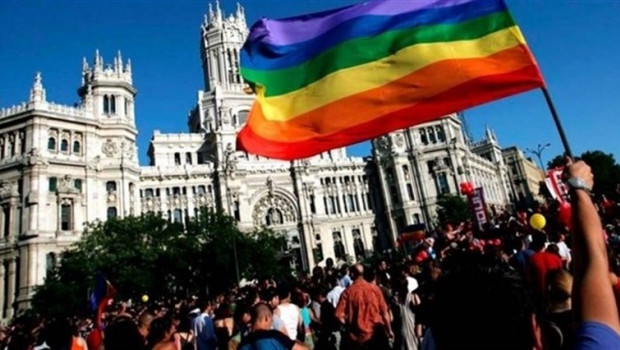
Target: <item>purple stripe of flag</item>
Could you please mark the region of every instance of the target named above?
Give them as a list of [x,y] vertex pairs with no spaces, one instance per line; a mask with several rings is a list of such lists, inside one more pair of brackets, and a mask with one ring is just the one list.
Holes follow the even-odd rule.
[[394,15],[428,8],[447,7],[484,0],[375,0],[339,9],[278,20],[274,20],[263,18],[254,24],[247,40],[253,41],[260,40],[266,43],[277,45],[288,45],[309,40],[326,32],[336,25],[363,15]]

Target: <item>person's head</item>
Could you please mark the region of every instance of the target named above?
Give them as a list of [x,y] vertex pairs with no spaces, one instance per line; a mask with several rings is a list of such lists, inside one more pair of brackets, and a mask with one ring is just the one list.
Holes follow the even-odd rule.
[[567,271],[563,269],[559,269],[548,272],[546,279],[548,294],[547,294],[549,301],[550,305],[554,305],[562,303],[565,303],[570,300],[572,292],[573,278],[571,274]]
[[146,339],[146,338],[149,333],[151,323],[155,317],[155,315],[151,312],[147,310],[147,311],[142,312],[138,318],[138,329],[141,335]]
[[251,322],[251,306],[246,303],[238,303],[234,311],[234,320],[235,324],[240,325],[246,326],[247,325]]
[[275,287],[270,287],[261,292],[261,300],[268,305],[273,308],[277,307],[280,303],[280,299],[279,298],[278,293]]
[[273,315],[271,309],[266,304],[262,303],[258,303],[252,308],[251,313],[252,331],[261,330],[270,330],[272,326],[272,321]]
[[551,243],[553,244],[549,244],[545,250],[546,251],[550,253],[555,255],[560,256],[559,247],[555,244]]
[[335,288],[335,287],[340,285],[340,281],[337,276],[333,275],[330,275],[327,280],[329,284],[330,287]]
[[352,265],[350,269],[350,275],[352,280],[357,280],[363,278],[364,274],[364,266],[358,263],[353,265]]
[[381,271],[386,271],[388,268],[387,262],[383,259],[379,261],[378,268]]
[[105,332],[104,345],[105,349],[144,349],[144,345],[145,341],[134,322],[129,317],[121,317],[106,327]]
[[150,347],[157,343],[162,342],[170,341],[172,337],[176,330],[171,318],[167,317],[160,317],[155,319],[151,323],[151,327],[147,339],[147,343]]
[[372,268],[366,268],[365,270],[364,268],[363,276],[366,281],[370,283],[374,283],[376,280],[376,274],[374,269]]
[[545,234],[541,232],[537,231],[532,234],[532,241],[530,244],[529,248],[535,252],[539,252],[543,250],[547,241],[547,238]]
[[[535,315],[535,307],[530,294],[520,276],[495,260],[482,256],[468,255],[453,265],[453,270],[448,272],[440,278],[431,311],[430,328],[438,349],[526,349],[541,348],[540,331]],[[474,316],[476,321],[472,321]]]
[[331,258],[327,258],[325,262],[326,264],[326,268],[329,269],[333,269],[334,265],[334,262],[332,258],[330,257]]
[[277,293],[280,303],[286,302],[290,302],[291,294],[291,289],[288,285],[284,284],[280,284],[277,289]]

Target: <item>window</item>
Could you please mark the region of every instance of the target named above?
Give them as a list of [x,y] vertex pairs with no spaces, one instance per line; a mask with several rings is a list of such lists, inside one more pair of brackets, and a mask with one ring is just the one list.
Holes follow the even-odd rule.
[[69,144],[68,140],[62,138],[60,146],[60,151],[63,152],[68,152]]
[[106,184],[106,190],[108,193],[113,192],[115,192],[117,189],[116,182],[114,181],[108,181]]
[[72,230],[73,229],[72,216],[72,208],[71,204],[66,203],[61,205],[61,230],[64,231]]
[[403,174],[405,179],[408,180],[410,178],[409,169],[407,165],[403,165],[402,168]]
[[176,152],[178,153],[174,153],[174,161],[175,165],[181,165],[181,160],[180,153]]
[[10,234],[10,221],[11,223],[10,216],[10,206],[6,205],[7,206],[3,206],[3,224],[4,222],[3,229],[3,236],[7,238]]
[[180,187],[173,187],[173,195],[180,195]]
[[246,123],[248,118],[249,112],[250,111],[244,110],[238,112],[238,121],[240,126]]
[[201,152],[197,152],[197,164],[204,164],[204,162],[203,153]]
[[56,266],[57,262],[56,254],[53,252],[51,252],[46,255],[46,272],[48,276],[49,276]]
[[417,213],[413,215],[413,220],[414,224],[419,224],[421,222],[420,218],[420,214]]
[[425,145],[429,144],[428,143],[428,140],[425,129],[421,129],[419,130],[421,142]]
[[432,127],[428,128],[428,134],[429,140],[431,143],[435,143],[437,142],[435,134],[434,129],[435,128]]
[[199,185],[197,189],[198,190],[198,194],[200,195],[204,195],[206,193],[205,186],[203,185]]
[[54,137],[50,137],[48,140],[48,142],[47,147],[49,151],[56,151],[56,139]]
[[445,135],[443,127],[441,125],[436,127],[436,132],[437,138],[439,142],[445,142]]
[[191,165],[192,163],[192,155],[189,151],[188,153],[187,151],[185,159],[186,164],[187,164]]
[[75,179],[74,182],[74,188],[75,188],[80,192],[82,192],[82,180],[80,179]]
[[414,200],[414,195],[413,188],[411,184],[407,184],[408,199],[410,200]]
[[109,105],[110,105],[109,97],[108,95],[104,95],[103,98],[103,112],[104,114],[108,114],[110,111]]
[[363,258],[365,255],[365,251],[363,242],[361,238],[360,230],[358,229],[353,229],[352,232],[353,237],[354,241],[354,246],[355,254],[358,259]]
[[110,97],[110,113],[115,114],[116,112],[116,96],[112,95]]
[[330,196],[330,205],[329,203],[330,210],[330,214],[336,214],[336,203],[337,201],[335,197],[334,196]]
[[340,232],[333,232],[334,250],[335,257],[338,259],[344,259],[345,257],[345,250],[344,246]]
[[437,175],[437,177],[438,189],[440,194],[446,194],[450,192],[449,183],[448,185],[447,177],[445,173],[441,173]]
[[400,201],[396,187],[397,186],[392,185],[391,187],[390,185],[390,190],[392,201],[394,204],[398,204]]
[[48,188],[49,192],[55,192],[57,187],[57,178],[55,177],[50,177],[48,183]]
[[81,145],[79,141],[74,141],[73,146],[73,153],[76,154],[80,154],[81,152]]
[[115,207],[108,207],[107,210],[107,218],[110,219],[115,219],[117,216],[117,208]]
[[182,223],[182,214],[183,214],[181,209],[175,209],[173,213],[173,222],[178,223]]
[[346,195],[344,195],[342,196],[343,206],[344,212],[346,213],[353,210],[348,206],[347,198],[346,200]]
[[124,114],[127,115],[128,113],[128,101],[125,97],[124,102]]
[[153,196],[153,189],[147,188],[144,192],[145,197],[148,198],[154,197]]
[[310,195],[309,202],[310,200],[310,210],[312,214],[316,214],[315,198],[314,195]]
[[349,209],[350,212],[355,212],[356,210],[352,194],[349,194],[347,197],[347,205]]

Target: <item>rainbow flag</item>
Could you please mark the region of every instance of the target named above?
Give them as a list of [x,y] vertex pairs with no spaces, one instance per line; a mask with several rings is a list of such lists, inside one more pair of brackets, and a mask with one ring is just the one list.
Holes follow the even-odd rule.
[[239,148],[258,155],[287,160],[308,157],[333,148],[340,147],[376,137],[389,132],[432,120],[477,105],[543,86],[543,79],[520,31],[502,0],[376,0],[335,10],[279,20],[263,19],[254,24],[241,53],[241,73],[257,95],[247,123],[238,136]]

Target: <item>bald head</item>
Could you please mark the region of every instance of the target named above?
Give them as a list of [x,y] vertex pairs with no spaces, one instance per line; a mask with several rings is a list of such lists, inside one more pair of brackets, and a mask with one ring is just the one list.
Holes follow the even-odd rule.
[[352,265],[350,269],[351,278],[354,280],[356,280],[362,277],[364,272],[364,266],[358,263],[353,265]]
[[252,324],[254,330],[267,330],[271,329],[273,315],[271,310],[268,305],[262,303],[258,303],[252,308],[251,313]]

